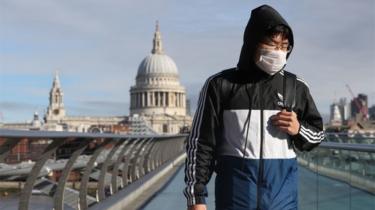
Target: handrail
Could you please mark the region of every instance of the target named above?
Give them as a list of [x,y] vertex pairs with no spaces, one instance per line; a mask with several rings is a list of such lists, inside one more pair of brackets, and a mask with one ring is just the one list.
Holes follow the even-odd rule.
[[367,132],[362,133],[358,132],[350,132],[352,133],[344,132],[325,132],[326,136],[347,136],[351,138],[360,136],[361,137],[369,138],[371,139],[375,139],[375,134],[374,132],[370,133],[372,132],[369,132],[365,133]]
[[[78,132],[56,131],[43,131],[27,130],[23,130],[1,129],[0,127],[0,138],[20,138],[24,137],[31,138],[52,138],[56,139],[63,138],[63,139],[70,138],[130,138],[139,137],[140,135],[117,134],[103,133],[86,133]],[[159,138],[176,137],[182,137],[186,135],[182,134],[168,134],[158,135],[154,134],[152,135],[141,135],[142,137],[147,138],[151,138],[155,137]]]
[[[336,142],[334,137],[341,138],[334,135],[319,144],[320,145],[311,152],[300,153],[298,157],[298,161],[300,165],[310,170],[318,175],[322,175],[346,183],[352,187],[360,189],[371,194],[375,194],[375,188],[373,168],[374,164],[375,145],[370,141],[360,141],[362,140],[370,139],[366,136],[361,136],[349,137],[347,140],[354,143]],[[359,141],[351,141],[354,139],[359,140]],[[317,182],[320,178],[316,178]],[[319,187],[317,183],[317,189]]]
[[[83,210],[88,208],[93,203],[89,199],[89,194],[87,188],[90,181],[90,177],[94,172],[94,168],[98,166],[99,175],[97,179],[97,183],[98,202],[104,200],[107,196],[111,196],[120,189],[123,188],[162,166],[166,162],[174,160],[186,151],[184,149],[186,134],[164,135],[132,135],[101,133],[85,133],[60,131],[39,131],[0,129],[0,163],[4,162],[12,150],[14,148],[25,139],[36,141],[43,139],[50,140],[45,143],[46,147],[38,154],[33,165],[26,177],[26,181],[20,195],[18,210],[27,210],[32,193],[33,188],[41,173],[44,170],[46,162],[51,159],[56,152],[65,145],[76,144],[76,146],[70,148],[72,153],[67,160],[64,168],[58,168],[62,171],[58,182],[57,187],[53,193],[54,209],[59,210],[63,210],[64,197],[64,193],[70,172],[76,168],[75,164],[78,160],[80,155],[84,154],[85,149],[89,147],[90,143],[96,142],[90,150],[91,154],[84,168],[79,168],[83,172],[80,183],[80,189],[76,200],[71,204]],[[110,183],[106,183],[105,179],[113,179]],[[98,142],[95,140],[103,140]]]
[[375,153],[375,145],[371,144],[360,144],[346,143],[328,142],[322,142],[319,146],[319,148],[336,149],[353,151],[366,152]]

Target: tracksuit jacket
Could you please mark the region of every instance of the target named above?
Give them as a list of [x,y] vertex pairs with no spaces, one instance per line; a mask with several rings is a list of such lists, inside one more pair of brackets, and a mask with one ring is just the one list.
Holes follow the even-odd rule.
[[[274,210],[297,209],[297,172],[296,149],[303,151],[308,151],[317,146],[324,138],[322,119],[315,105],[308,86],[304,80],[297,76],[295,102],[293,110],[297,115],[300,125],[297,135],[291,136],[272,125],[270,118],[283,108],[283,79],[285,72],[284,68],[274,75],[269,75],[257,67],[253,60],[256,47],[260,39],[269,28],[282,24],[290,28],[288,24],[275,9],[269,6],[263,5],[253,10],[249,21],[244,33],[244,41],[237,67],[220,72],[207,79],[201,91],[196,112],[194,117],[191,131],[187,139],[185,169],[185,179],[186,187],[184,191],[188,205],[203,204],[207,195],[206,185],[209,181],[213,172],[217,174],[215,181],[215,201],[217,210],[233,210],[270,209]],[[289,43],[293,45],[293,36],[291,32]]]

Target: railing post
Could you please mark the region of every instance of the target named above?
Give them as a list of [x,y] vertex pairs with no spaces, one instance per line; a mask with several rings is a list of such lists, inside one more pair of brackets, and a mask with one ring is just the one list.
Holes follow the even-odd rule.
[[147,155],[148,154],[153,142],[154,138],[150,138],[143,147],[145,149],[141,149],[137,155],[136,157],[135,164],[137,166],[140,177],[141,177],[145,174],[145,170],[144,163],[145,155]]
[[79,197],[79,208],[80,210],[84,210],[87,209],[88,205],[87,204],[87,189],[90,175],[92,170],[94,166],[94,164],[97,158],[104,149],[104,147],[110,143],[112,143],[114,139],[108,139],[110,140],[106,140],[98,146],[90,158],[89,162],[88,162],[84,172],[84,174],[81,180],[80,190]]
[[150,158],[154,150],[156,142],[156,138],[155,140],[154,138],[150,146],[149,150],[146,154],[144,160],[144,164],[145,174],[149,173],[152,169],[151,168],[151,162]]
[[132,183],[135,179],[136,181],[139,177],[136,176],[140,174],[137,174],[137,161],[139,156],[141,152],[144,148],[144,147],[148,142],[148,141],[153,138],[145,138],[140,144],[140,146],[135,150],[133,154],[134,154],[132,160],[132,165],[130,175],[131,173],[131,177]]
[[118,139],[116,139],[117,141],[115,145],[113,147],[110,152],[106,157],[106,158],[101,167],[100,173],[98,181],[98,188],[97,186],[98,193],[98,197],[99,201],[100,201],[104,200],[106,196],[105,193],[105,177],[107,173],[107,169],[109,164],[110,164],[112,157],[123,142],[122,142]]
[[124,156],[129,149],[131,149],[134,144],[135,144],[136,140],[125,139],[124,145],[122,149],[118,155],[117,159],[114,165],[112,170],[111,185],[111,192],[112,194],[117,192],[118,190],[118,185],[117,180],[120,163],[122,163]]
[[39,159],[35,164],[32,169],[27,179],[23,189],[21,192],[19,203],[19,210],[28,210],[29,200],[31,196],[32,192],[33,186],[39,174],[45,163],[51,156],[56,150],[59,147],[64,144],[67,140],[68,139],[54,139],[52,143],[47,146],[43,153],[39,158]]
[[155,145],[152,152],[150,159],[151,159],[151,170],[154,170],[157,166],[158,168],[157,156],[159,155],[160,147],[160,141],[162,140],[158,139],[154,139],[157,141],[155,141]]
[[142,141],[145,139],[139,138],[138,137],[136,144],[133,146],[135,147],[133,151],[133,147],[130,151],[131,152],[126,155],[125,163],[123,164],[122,175],[124,186],[125,186],[132,182],[132,180],[129,180],[129,172],[130,162],[134,153],[134,151],[138,150],[139,148],[142,144]]
[[63,210],[64,208],[64,194],[65,186],[72,168],[75,162],[79,156],[86,148],[88,144],[87,139],[78,139],[81,140],[81,141],[76,151],[73,152],[69,160],[66,164],[62,173],[61,177],[59,178],[58,185],[56,191],[54,195],[54,210]]
[[[14,174],[27,178],[19,200],[19,210],[28,210],[33,188],[38,188],[52,196],[53,210],[63,210],[66,204],[74,208],[84,210],[95,203],[95,199],[88,195],[88,189],[90,177],[93,172],[97,173],[96,167],[98,162],[100,171],[97,183],[97,202],[102,201],[107,197],[106,190],[109,185],[112,194],[119,190],[119,185],[123,186],[135,181],[166,162],[176,158],[180,150],[179,145],[181,144],[179,136],[135,136],[112,134],[102,134],[67,132],[29,131],[4,130],[0,129],[0,137],[2,140],[0,147],[0,162],[4,161],[12,150],[24,139],[30,140],[45,140],[41,148],[45,148],[41,154],[35,154],[39,158],[32,168],[26,168]],[[78,166],[82,171],[80,188],[78,197],[73,195],[77,192],[71,192],[67,187],[68,180],[73,170],[77,170]],[[74,145],[73,149],[63,161],[49,161],[60,147],[69,143],[73,141]],[[51,180],[35,187],[35,182],[39,182],[40,177],[47,177],[44,169],[51,166],[53,170],[62,171],[56,183]],[[91,143],[98,139],[92,152],[91,148],[88,159],[84,160],[84,165],[77,161]],[[3,177],[5,177],[8,172],[4,172]],[[106,182],[110,176],[111,182]],[[51,170],[47,169],[48,175]]]

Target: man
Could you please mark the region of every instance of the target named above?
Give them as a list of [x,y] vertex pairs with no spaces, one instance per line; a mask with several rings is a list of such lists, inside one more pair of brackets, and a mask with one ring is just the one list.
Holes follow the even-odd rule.
[[[317,146],[324,138],[322,119],[317,110],[306,83],[298,77],[294,80],[295,93],[286,91],[284,78],[292,74],[283,70],[294,45],[292,29],[276,10],[269,6],[263,5],[253,10],[249,21],[244,33],[244,42],[237,68],[225,70],[208,78],[201,91],[197,110],[194,117],[191,133],[188,138],[186,149],[187,157],[185,164],[185,178],[186,186],[184,193],[187,199],[188,209],[193,210],[206,210],[205,199],[207,193],[206,186],[213,172],[217,173],[215,181],[215,201],[217,210],[239,210],[262,209],[282,210],[287,209],[297,209],[297,164],[295,150],[308,151]],[[287,94],[295,94],[292,104],[285,99]]]

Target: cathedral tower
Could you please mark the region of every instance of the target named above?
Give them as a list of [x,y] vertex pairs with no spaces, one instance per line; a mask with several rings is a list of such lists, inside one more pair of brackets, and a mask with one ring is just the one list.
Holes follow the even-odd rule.
[[63,101],[63,92],[61,88],[59,77],[57,72],[56,71],[52,86],[49,96],[49,105],[47,109],[46,117],[46,122],[57,122],[61,121],[61,119],[65,117],[66,113],[65,112]]

